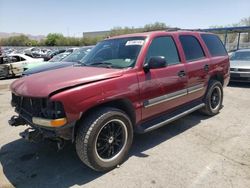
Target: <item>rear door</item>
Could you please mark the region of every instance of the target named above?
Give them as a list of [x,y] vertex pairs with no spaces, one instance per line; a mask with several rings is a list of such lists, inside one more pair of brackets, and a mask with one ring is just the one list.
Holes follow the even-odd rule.
[[180,35],[179,38],[182,47],[184,52],[186,64],[187,77],[188,83],[187,87],[189,100],[193,100],[199,98],[204,95],[205,89],[205,84],[208,77],[209,65],[209,61],[210,61],[208,57],[206,57],[204,49],[203,49],[199,40],[195,35],[190,35],[186,34],[184,35]]
[[141,93],[141,99],[143,103],[142,114],[142,119],[146,119],[156,115],[162,113],[179,105],[184,103],[184,99],[187,93],[186,87],[187,83],[187,79],[185,73],[185,65],[180,60],[177,48],[174,39],[170,36],[162,36],[153,39],[148,49],[146,57],[145,63],[148,63],[149,59],[156,56],[164,56],[169,66],[165,67],[156,69],[152,69],[148,72],[143,71],[138,74],[140,91]]

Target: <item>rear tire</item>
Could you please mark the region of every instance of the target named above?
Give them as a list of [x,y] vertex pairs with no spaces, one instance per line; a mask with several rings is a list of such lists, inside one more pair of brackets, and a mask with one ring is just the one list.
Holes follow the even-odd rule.
[[128,116],[122,111],[118,109],[114,108],[101,108],[91,114],[80,122],[76,137],[76,151],[81,161],[91,168],[97,171],[106,171],[110,170],[114,168],[118,165],[125,161],[132,143],[133,137],[133,131],[132,124]]
[[204,114],[210,116],[217,115],[222,107],[223,97],[223,89],[222,85],[219,81],[215,80],[213,80],[209,83],[208,87],[204,100],[205,105],[200,111]]

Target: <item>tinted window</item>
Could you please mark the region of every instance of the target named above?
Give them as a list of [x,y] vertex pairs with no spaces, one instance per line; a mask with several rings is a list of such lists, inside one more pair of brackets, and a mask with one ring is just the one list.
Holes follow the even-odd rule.
[[19,56],[11,56],[11,58],[12,58],[14,62],[25,61],[25,59]]
[[204,57],[205,57],[204,53],[198,40],[193,36],[187,35],[182,35],[184,36],[180,36],[180,40],[185,54],[186,58],[187,61],[191,61],[203,58]]
[[153,40],[149,48],[146,60],[147,63],[150,58],[150,57],[157,56],[161,56],[165,57],[166,60],[169,65],[178,63],[180,62],[177,50],[174,42],[172,38],[170,37],[158,37]]
[[219,36],[208,34],[201,34],[201,36],[203,40],[208,48],[209,52],[210,52],[211,56],[222,56],[227,55],[227,53],[221,41],[218,37]]

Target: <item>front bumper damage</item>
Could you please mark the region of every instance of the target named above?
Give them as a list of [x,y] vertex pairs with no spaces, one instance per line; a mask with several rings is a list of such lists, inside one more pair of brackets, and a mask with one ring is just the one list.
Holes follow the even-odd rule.
[[73,143],[74,139],[74,128],[75,123],[71,123],[61,127],[56,128],[52,127],[46,127],[38,125],[32,124],[34,123],[27,121],[24,117],[15,115],[11,117],[11,118],[8,122],[10,126],[19,126],[28,125],[29,127],[24,131],[19,134],[20,136],[26,140],[33,142],[37,142],[42,141],[46,139],[48,139],[57,143],[58,149],[62,149],[66,140],[71,140]]
[[62,103],[58,101],[51,101],[47,98],[37,98],[33,97],[20,96],[12,92],[12,97],[11,104],[15,109],[15,111],[18,115],[13,116],[9,121],[9,125],[14,126],[28,125],[30,127],[22,133],[20,135],[24,138],[30,141],[36,141],[46,139],[52,140],[58,142],[60,147],[61,143],[66,140],[70,140],[74,141],[74,132],[75,122],[68,122],[64,110]]

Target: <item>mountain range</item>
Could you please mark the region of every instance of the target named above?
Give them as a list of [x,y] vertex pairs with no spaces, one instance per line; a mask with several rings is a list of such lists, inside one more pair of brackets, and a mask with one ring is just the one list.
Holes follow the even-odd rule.
[[35,35],[20,33],[13,32],[11,33],[4,32],[0,32],[0,38],[6,38],[14,36],[25,35],[31,39],[40,41],[40,40],[45,38],[47,36],[41,35]]

